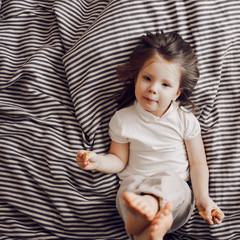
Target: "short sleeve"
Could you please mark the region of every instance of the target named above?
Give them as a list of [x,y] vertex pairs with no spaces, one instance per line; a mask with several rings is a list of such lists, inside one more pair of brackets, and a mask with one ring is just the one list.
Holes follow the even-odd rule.
[[110,121],[109,126],[109,133],[111,140],[112,140],[118,143],[129,143],[128,138],[124,137],[123,132],[123,125],[119,115],[118,112],[116,112]]
[[188,140],[192,139],[198,135],[201,131],[200,125],[198,120],[197,119],[194,115],[193,113],[189,112],[185,112],[184,123],[184,131],[183,138],[186,140]]

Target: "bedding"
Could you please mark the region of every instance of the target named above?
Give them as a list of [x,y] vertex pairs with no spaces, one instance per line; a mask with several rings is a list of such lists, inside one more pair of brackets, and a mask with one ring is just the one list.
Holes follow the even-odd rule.
[[128,239],[123,223],[115,207],[115,198],[119,183],[116,175],[81,170],[76,163],[76,152],[81,149],[93,150],[99,153],[107,153],[109,146],[108,123],[116,108],[115,97],[120,94],[123,85],[117,80],[116,67],[125,61],[138,41],[140,36],[148,31],[176,31],[191,44],[199,58],[200,78],[192,97],[198,108],[197,116],[200,122],[210,174],[209,190],[211,196],[226,214],[223,224],[210,226],[204,222],[196,209],[188,222],[180,229],[169,236],[173,240],[182,239],[188,240],[199,239],[240,239],[240,76],[240,1],[214,0],[208,1],[187,0],[183,1],[175,0],[162,1],[124,0],[2,0],[0,4],[0,175],[0,239],[43,239]]

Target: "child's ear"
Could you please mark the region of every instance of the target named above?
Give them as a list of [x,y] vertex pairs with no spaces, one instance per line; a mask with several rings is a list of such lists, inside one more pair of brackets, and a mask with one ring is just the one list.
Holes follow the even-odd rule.
[[174,101],[176,101],[183,91],[183,88],[179,88],[179,90],[178,90],[174,99]]

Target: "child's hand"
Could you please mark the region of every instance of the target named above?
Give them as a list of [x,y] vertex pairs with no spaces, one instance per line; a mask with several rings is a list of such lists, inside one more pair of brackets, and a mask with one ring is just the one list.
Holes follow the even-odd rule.
[[206,216],[206,212],[204,211],[200,211],[199,213],[204,219],[205,220],[210,224],[211,224],[211,225],[215,223],[219,224],[221,223],[224,216],[222,212],[216,209],[212,210],[210,217],[208,217]]
[[79,150],[76,157],[77,163],[82,169],[89,170],[95,170],[98,164],[98,156],[95,152],[89,151]]
[[197,201],[197,206],[199,210],[199,213],[204,219],[206,221],[210,224],[213,225],[214,223],[219,224],[221,223],[224,218],[224,214],[220,209],[213,201],[210,197],[209,198],[201,202],[199,201]]

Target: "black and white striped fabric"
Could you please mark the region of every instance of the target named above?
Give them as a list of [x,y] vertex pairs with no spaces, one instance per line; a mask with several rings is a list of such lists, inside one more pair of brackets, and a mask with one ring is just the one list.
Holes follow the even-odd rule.
[[114,175],[83,171],[76,165],[75,156],[78,149],[94,150],[99,153],[107,153],[109,145],[108,123],[116,108],[114,97],[120,93],[122,87],[116,76],[116,66],[126,60],[142,34],[148,31],[176,31],[193,46],[199,58],[199,65],[201,76],[192,98],[199,108],[198,117],[201,125],[210,174],[210,194],[227,216],[221,225],[208,226],[201,218],[196,209],[189,222],[170,237],[175,240],[182,239],[188,240],[199,239],[240,240],[240,71],[240,2],[236,0],[201,1],[187,0],[183,1],[175,0],[164,1],[120,0],[3,0],[1,4],[0,35],[0,239],[37,239],[41,240],[54,239],[128,239],[122,222],[115,207],[115,197],[118,187],[118,178]]

